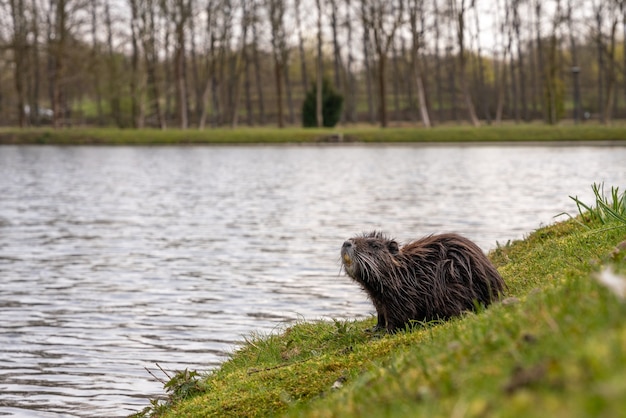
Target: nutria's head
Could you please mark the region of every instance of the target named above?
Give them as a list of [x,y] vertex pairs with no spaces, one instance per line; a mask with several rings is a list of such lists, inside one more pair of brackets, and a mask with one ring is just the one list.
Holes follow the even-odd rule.
[[341,249],[341,256],[343,267],[347,274],[356,281],[365,285],[373,285],[379,282],[381,277],[385,276],[390,269],[397,265],[396,257],[400,251],[398,244],[395,240],[386,237],[383,233],[377,231],[354,237],[345,241]]

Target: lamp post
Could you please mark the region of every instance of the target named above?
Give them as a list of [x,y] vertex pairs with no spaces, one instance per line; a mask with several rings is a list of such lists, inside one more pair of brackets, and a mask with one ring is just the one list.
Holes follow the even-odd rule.
[[574,110],[573,114],[575,123],[578,124],[580,121],[581,114],[580,110],[580,94],[579,75],[581,70],[579,66],[572,66],[571,71],[573,79],[574,93]]

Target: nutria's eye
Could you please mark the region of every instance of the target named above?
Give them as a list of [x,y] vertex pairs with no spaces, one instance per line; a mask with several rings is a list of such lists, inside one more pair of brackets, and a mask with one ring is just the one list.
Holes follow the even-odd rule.
[[389,250],[391,254],[397,254],[399,251],[399,247],[396,241],[391,241],[387,244],[388,250]]

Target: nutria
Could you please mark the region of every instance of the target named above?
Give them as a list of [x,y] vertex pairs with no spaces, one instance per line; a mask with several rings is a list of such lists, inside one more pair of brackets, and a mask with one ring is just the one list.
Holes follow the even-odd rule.
[[377,329],[385,328],[390,332],[403,328],[412,321],[429,321],[449,318],[480,306],[486,306],[498,299],[506,285],[496,269],[478,246],[468,239],[456,234],[431,235],[400,247],[396,241],[387,237],[382,232],[371,232],[345,241],[341,249],[343,267],[347,274],[362,286],[374,304],[378,315]]

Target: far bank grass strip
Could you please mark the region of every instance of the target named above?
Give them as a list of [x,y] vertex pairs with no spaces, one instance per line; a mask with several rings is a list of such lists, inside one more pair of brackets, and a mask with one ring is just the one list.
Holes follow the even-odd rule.
[[270,144],[293,143],[349,143],[353,142],[374,143],[488,143],[505,142],[509,143],[574,142],[597,142],[608,141],[626,144],[626,125],[609,126],[592,124],[562,126],[524,125],[487,126],[477,128],[466,126],[443,126],[430,129],[418,128],[339,127],[331,129],[277,128],[253,128],[245,127],[234,129],[223,128],[199,130],[195,129],[170,129],[166,130],[148,129],[80,128],[66,128],[57,130],[49,128],[0,128],[0,144],[81,145],[153,145],[216,144]]
[[508,299],[478,314],[471,314],[442,323],[434,323],[394,335],[369,334],[364,330],[373,325],[373,320],[301,323],[286,329],[281,335],[254,335],[220,368],[202,380],[203,393],[158,411],[168,417],[246,416],[253,417],[284,415],[296,417],[423,416],[436,417],[463,416],[550,417],[620,416],[626,407],[626,305],[593,279],[594,273],[609,263],[620,274],[626,274],[626,251],[615,251],[617,245],[626,239],[626,229],[621,225],[608,229],[601,223],[592,224],[590,230],[571,220],[538,230],[525,239],[497,249],[490,254],[509,286]]

